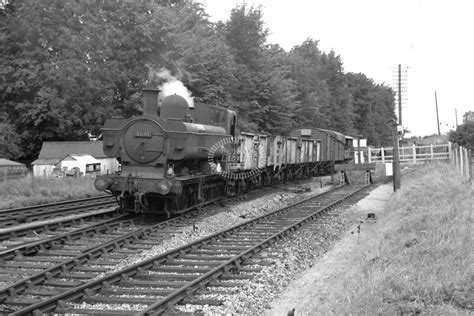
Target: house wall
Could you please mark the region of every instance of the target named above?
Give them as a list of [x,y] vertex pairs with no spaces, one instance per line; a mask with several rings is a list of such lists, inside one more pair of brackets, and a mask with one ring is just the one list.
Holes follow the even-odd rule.
[[61,170],[66,167],[67,167],[67,170],[71,170],[73,168],[78,167],[81,173],[82,172],[84,175],[86,172],[86,165],[85,163],[81,161],[72,160],[68,160],[64,159],[66,160],[62,160],[60,164],[61,164]]
[[51,176],[52,173],[55,166],[53,165],[33,165],[33,176],[38,177],[46,177]]
[[116,158],[95,158],[101,162],[101,169],[100,173],[102,174],[113,173],[119,170],[119,164]]

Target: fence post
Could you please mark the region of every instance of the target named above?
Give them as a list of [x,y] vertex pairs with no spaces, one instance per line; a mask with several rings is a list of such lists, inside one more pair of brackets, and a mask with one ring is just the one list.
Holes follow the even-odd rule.
[[470,148],[468,151],[469,173],[469,183],[472,184],[472,180],[473,180],[472,176],[473,172],[472,167],[473,162],[472,159],[472,151]]
[[385,163],[385,158],[384,149],[385,148],[381,147],[381,152],[382,162]]
[[368,163],[371,163],[372,162],[371,155],[371,148],[369,147],[367,147],[368,151]]
[[465,174],[467,178],[469,178],[469,174],[470,166],[469,164],[470,160],[469,162],[468,149],[466,148],[464,148],[464,153],[465,161],[464,166],[465,164]]
[[413,164],[416,164],[416,159],[417,161],[416,156],[416,146],[414,143],[412,149],[413,160]]
[[459,163],[461,174],[464,174],[464,167],[463,162],[464,164],[463,153],[463,147],[461,146],[459,146],[459,153],[460,163]]
[[448,158],[451,163],[453,163],[453,158],[452,143],[450,142],[448,142]]
[[433,147],[433,144],[430,144],[430,157],[432,161],[434,157]]

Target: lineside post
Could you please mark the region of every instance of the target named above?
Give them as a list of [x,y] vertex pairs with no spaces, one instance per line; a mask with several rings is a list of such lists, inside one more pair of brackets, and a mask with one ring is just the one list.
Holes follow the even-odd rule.
[[400,164],[399,155],[398,134],[397,129],[395,126],[393,133],[393,178],[394,192],[401,187],[400,178]]

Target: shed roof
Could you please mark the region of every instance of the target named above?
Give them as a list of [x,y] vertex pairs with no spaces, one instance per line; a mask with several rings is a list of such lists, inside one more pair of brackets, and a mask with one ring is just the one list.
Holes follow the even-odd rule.
[[0,166],[24,166],[24,164],[17,162],[4,158],[0,158]]
[[92,156],[88,154],[70,154],[65,157],[61,160],[64,160],[69,157],[81,163],[89,164],[96,163],[100,163],[100,161],[99,161]]
[[31,165],[56,165],[59,161],[60,163],[60,159],[53,158],[55,159],[37,159],[32,162]]
[[103,141],[76,141],[74,142],[43,142],[41,150],[38,159],[57,159],[59,160],[70,154],[77,154],[86,153],[96,158],[107,158],[103,150]]

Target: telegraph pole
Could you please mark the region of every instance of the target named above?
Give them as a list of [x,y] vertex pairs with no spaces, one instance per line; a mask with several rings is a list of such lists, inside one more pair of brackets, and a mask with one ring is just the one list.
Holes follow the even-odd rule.
[[393,129],[393,161],[392,165],[393,175],[393,189],[395,193],[401,186],[400,175],[400,170],[399,149],[399,144],[398,133],[396,123]]
[[[407,77],[408,67],[403,67],[399,63],[398,66],[393,68],[393,89],[396,93],[395,94],[396,99],[395,106],[395,113],[397,113],[398,119],[398,125],[403,126],[402,113],[403,104],[407,99]],[[396,110],[398,105],[398,111]]]
[[398,67],[398,98],[399,116],[399,120],[398,124],[403,127],[402,122],[402,98],[401,93],[402,95],[401,78],[401,64],[399,64]]
[[457,112],[457,108],[455,108],[455,114],[456,126],[456,130],[458,127],[458,121]]
[[437,94],[436,90],[435,92],[435,97],[436,111],[437,121],[438,133],[439,137],[441,135],[440,130],[439,118],[438,109]]

